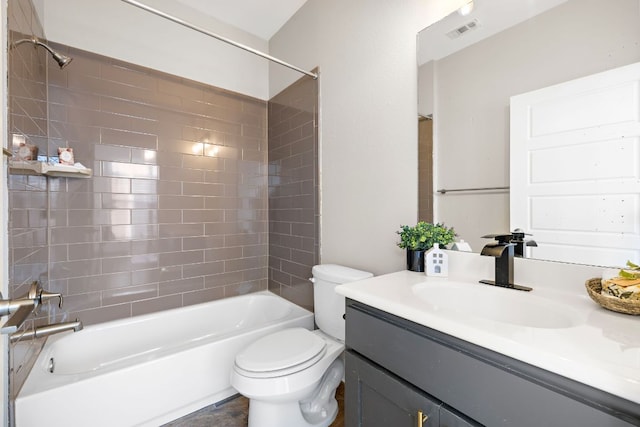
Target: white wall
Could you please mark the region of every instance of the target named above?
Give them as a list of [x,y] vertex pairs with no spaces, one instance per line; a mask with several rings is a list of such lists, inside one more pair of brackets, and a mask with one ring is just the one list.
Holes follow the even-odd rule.
[[434,89],[435,91],[434,82],[434,60],[418,67],[418,112],[422,117],[427,117],[433,114],[434,106]]
[[[395,233],[401,224],[414,224],[417,218],[417,85],[416,36],[418,31],[456,8],[455,2],[443,0],[406,0],[401,2],[384,0],[311,0],[269,41],[271,54],[308,69],[320,66],[321,193],[321,262],[343,264],[380,274],[404,268],[404,252],[395,246],[399,238]],[[272,95],[280,91],[295,77],[289,72],[270,66],[270,86]]]
[[[36,0],[35,4],[39,11],[47,38],[52,41],[165,72],[262,99],[268,99],[268,64],[266,60],[130,5],[118,0],[60,0],[50,1]],[[268,51],[268,43],[264,40],[170,0],[145,0],[143,3],[203,28],[264,52]]]

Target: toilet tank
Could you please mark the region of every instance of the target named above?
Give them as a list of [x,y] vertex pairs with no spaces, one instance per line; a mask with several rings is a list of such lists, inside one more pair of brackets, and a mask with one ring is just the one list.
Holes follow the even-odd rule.
[[328,335],[338,339],[344,341],[345,337],[345,321],[343,317],[345,312],[345,298],[335,292],[335,287],[338,285],[373,277],[372,273],[334,264],[321,264],[313,267],[312,271],[313,277],[314,303],[315,321],[319,329]]

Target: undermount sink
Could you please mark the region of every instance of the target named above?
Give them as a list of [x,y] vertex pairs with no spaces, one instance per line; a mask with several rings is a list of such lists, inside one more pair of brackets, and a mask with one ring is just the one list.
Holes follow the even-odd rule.
[[453,281],[448,280],[433,282],[425,282],[414,285],[411,290],[431,310],[445,314],[455,314],[463,316],[472,316],[507,324],[511,324],[534,328],[557,329],[574,327],[582,323],[581,319],[578,313],[566,304],[547,298],[536,296],[535,291],[527,292],[491,286],[477,283]]

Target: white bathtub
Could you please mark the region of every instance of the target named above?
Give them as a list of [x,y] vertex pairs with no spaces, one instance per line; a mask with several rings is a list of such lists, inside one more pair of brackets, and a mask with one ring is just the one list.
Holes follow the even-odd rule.
[[[90,326],[77,333],[66,333],[49,337],[15,402],[16,427],[64,426],[93,427],[157,426],[234,395],[236,391],[230,385],[230,374],[235,354],[257,338],[273,331],[295,326],[313,329],[313,314],[269,292],[261,292],[192,306]],[[54,366],[53,373],[49,372],[51,358]]]

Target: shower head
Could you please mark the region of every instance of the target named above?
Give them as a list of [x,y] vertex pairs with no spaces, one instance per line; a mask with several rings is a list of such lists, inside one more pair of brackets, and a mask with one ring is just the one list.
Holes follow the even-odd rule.
[[45,46],[45,47],[51,54],[53,58],[57,63],[61,69],[67,66],[73,59],[73,58],[62,54],[56,51],[54,51],[49,48]]
[[17,41],[11,45],[12,48],[26,42],[30,42],[36,46],[40,46],[46,49],[50,53],[61,69],[68,65],[73,59],[73,58],[62,54],[56,51],[46,44],[34,37],[30,39],[21,39]]

